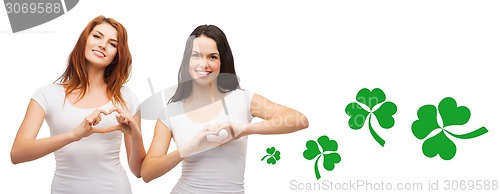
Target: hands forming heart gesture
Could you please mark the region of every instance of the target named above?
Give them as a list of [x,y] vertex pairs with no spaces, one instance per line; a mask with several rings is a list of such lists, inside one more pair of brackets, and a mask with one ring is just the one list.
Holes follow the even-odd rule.
[[[108,111],[100,109],[96,109],[84,119],[78,127],[70,132],[74,140],[77,141],[94,133],[107,133],[119,130],[126,134],[128,134],[133,137],[141,135],[141,131],[138,125],[133,117],[130,112],[124,110],[118,107],[113,107]],[[116,119],[119,125],[112,126],[107,128],[103,128],[93,127],[99,124],[102,119],[102,115],[106,116],[111,114],[116,111]]]
[[203,128],[188,144],[178,149],[182,159],[183,158],[199,153],[218,146],[225,144],[233,140],[235,140],[243,136],[245,130],[248,124],[238,124],[229,122],[225,122],[212,125],[208,125]]

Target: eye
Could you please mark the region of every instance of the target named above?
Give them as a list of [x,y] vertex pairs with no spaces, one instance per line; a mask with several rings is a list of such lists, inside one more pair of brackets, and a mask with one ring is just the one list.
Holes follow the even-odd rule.
[[217,55],[214,55],[210,56],[210,59],[213,60],[217,60],[218,58],[218,56]]
[[109,43],[112,47],[117,48],[117,45],[114,43]]
[[200,54],[196,53],[194,53],[190,56],[194,58],[199,58],[200,56]]
[[102,38],[100,36],[95,34],[95,35],[92,36],[97,39],[98,39]]

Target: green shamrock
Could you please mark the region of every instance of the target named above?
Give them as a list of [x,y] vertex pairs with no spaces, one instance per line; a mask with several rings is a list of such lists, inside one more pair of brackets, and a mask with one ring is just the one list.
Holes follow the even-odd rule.
[[281,159],[280,155],[280,151],[277,150],[273,147],[269,148],[267,148],[266,151],[268,154],[264,156],[261,160],[262,162],[266,157],[270,157],[267,159],[267,163],[270,164],[276,164],[277,161]]
[[[417,111],[418,120],[414,121],[411,128],[414,135],[421,140],[425,138],[433,131],[437,129],[441,131],[440,132],[424,141],[422,148],[424,155],[430,158],[434,157],[439,154],[442,159],[446,160],[450,160],[456,155],[456,146],[446,134],[448,134],[456,138],[463,139],[471,139],[483,135],[489,131],[484,127],[478,129],[469,133],[460,135],[455,134],[445,129],[445,127],[455,125],[464,125],[469,121],[471,113],[467,107],[463,106],[458,107],[456,102],[452,97],[447,97],[440,101],[437,110],[434,105],[425,105],[419,108],[418,113]],[[443,126],[439,126],[437,119],[437,113],[438,109],[442,120]]]
[[[371,121],[372,114],[376,117],[378,122],[382,128],[387,129],[392,128],[395,122],[393,116],[397,112],[397,107],[394,103],[389,101],[385,101],[386,97],[384,93],[380,88],[376,88],[371,91],[366,88],[362,88],[357,94],[356,98],[358,102],[352,102],[346,106],[345,111],[350,118],[348,122],[350,128],[356,130],[361,129],[364,125],[368,116],[368,122],[369,130],[371,134],[374,138],[382,147],[385,145],[385,141],[375,132],[372,126]],[[360,104],[366,105],[369,110],[365,110]],[[373,110],[376,105],[381,104],[377,109],[378,110]]]
[[[330,140],[329,137],[324,135],[324,136],[319,137],[317,143],[313,140],[307,141],[306,146],[307,149],[303,152],[303,157],[308,160],[313,160],[311,159],[317,158],[315,162],[315,168],[314,166],[315,174],[318,181],[321,177],[318,167],[318,162],[322,155],[324,157],[323,162],[323,166],[326,170],[331,171],[335,168],[335,164],[341,161],[340,155],[336,152],[338,148],[337,142],[334,140]],[[321,147],[321,151],[318,146],[318,142]]]

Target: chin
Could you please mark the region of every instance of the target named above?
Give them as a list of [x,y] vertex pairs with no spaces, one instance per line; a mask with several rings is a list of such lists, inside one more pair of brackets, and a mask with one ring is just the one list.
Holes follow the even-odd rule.
[[104,68],[105,68],[110,65],[111,62],[107,63],[105,63],[101,61],[95,61],[89,60],[89,63],[95,67]]
[[209,84],[209,82],[206,77],[199,77],[201,78],[196,78],[192,81],[195,83],[202,86],[208,86]]

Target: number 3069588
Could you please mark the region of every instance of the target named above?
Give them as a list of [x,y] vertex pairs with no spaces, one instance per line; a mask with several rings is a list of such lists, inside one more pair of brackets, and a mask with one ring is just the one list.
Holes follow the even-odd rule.
[[49,13],[47,14],[54,13],[59,13],[64,10],[62,10],[62,5],[59,3],[6,3],[5,6],[8,14],[14,13],[17,14],[33,14],[37,13],[40,14]]

